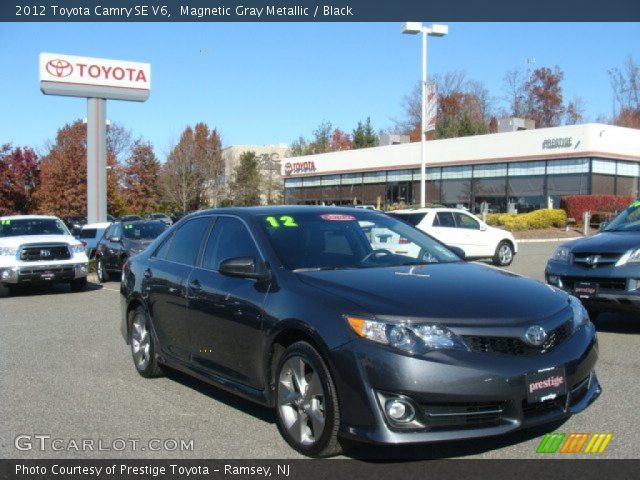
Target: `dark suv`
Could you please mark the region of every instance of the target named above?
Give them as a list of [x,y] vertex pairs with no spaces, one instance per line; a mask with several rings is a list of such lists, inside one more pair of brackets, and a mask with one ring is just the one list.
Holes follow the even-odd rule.
[[588,309],[594,314],[603,311],[640,312],[640,200],[634,202],[605,226],[596,235],[569,242],[556,249],[546,266],[545,276],[548,283],[559,287],[580,298]]

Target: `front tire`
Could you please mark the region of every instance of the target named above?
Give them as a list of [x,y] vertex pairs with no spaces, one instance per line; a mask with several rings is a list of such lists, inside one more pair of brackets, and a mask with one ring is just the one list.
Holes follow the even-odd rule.
[[130,314],[129,343],[131,347],[133,361],[136,369],[141,376],[147,378],[159,377],[163,374],[162,370],[155,356],[155,350],[156,348],[153,336],[150,329],[150,321],[145,309],[141,305],[133,311]]
[[286,349],[279,361],[275,378],[277,383],[276,396],[277,424],[281,434],[287,443],[298,452],[311,457],[325,457],[339,454],[342,450],[338,435],[340,424],[340,413],[336,389],[327,366],[315,348],[309,344],[301,341],[293,344]]
[[497,266],[507,266],[511,264],[513,260],[514,256],[514,251],[513,247],[511,243],[507,241],[501,241],[496,248],[496,250],[493,259],[493,264]]
[[102,258],[98,258],[96,261],[96,270],[97,276],[99,283],[104,283],[109,281],[109,275],[104,265]]

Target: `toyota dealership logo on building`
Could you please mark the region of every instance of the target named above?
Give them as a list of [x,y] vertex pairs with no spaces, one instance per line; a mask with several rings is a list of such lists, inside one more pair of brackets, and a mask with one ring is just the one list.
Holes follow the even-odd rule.
[[51,75],[60,78],[67,77],[73,73],[73,67],[70,62],[62,59],[52,59],[46,63],[46,71]]

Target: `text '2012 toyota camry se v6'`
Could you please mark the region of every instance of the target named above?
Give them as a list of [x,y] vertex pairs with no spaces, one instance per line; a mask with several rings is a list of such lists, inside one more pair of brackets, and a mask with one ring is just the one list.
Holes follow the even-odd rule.
[[[594,370],[598,352],[595,330],[579,300],[556,288],[490,267],[463,262],[458,253],[406,223],[377,212],[351,208],[283,207],[212,209],[187,216],[124,265],[122,285],[122,333],[131,347],[135,366],[142,377],[158,376],[166,365],[276,409],[279,430],[291,447],[308,456],[327,456],[340,452],[342,438],[378,443],[401,444],[490,436],[561,419],[586,408],[601,392]],[[385,232],[402,238],[407,254],[376,248],[375,236]]]

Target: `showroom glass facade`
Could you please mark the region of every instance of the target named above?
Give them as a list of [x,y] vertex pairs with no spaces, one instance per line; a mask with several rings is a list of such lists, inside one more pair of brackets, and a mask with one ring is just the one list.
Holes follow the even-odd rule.
[[[574,158],[568,159],[497,163],[427,168],[427,202],[456,207],[463,207],[479,213],[481,203],[486,202],[491,212],[505,212],[510,203],[519,213],[545,207],[547,195],[552,198],[554,206],[559,206],[561,196],[579,194],[610,194],[638,196],[640,180],[640,163],[627,161],[599,158]],[[350,205],[354,204],[377,205],[378,200],[382,207],[400,203],[411,204],[420,203],[420,169],[405,169],[285,179],[285,202],[289,204],[321,204]]]

